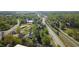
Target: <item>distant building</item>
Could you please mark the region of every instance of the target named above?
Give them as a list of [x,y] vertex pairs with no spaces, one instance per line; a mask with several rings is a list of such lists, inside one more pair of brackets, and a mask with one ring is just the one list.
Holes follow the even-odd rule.
[[28,37],[31,39],[32,39],[32,36],[34,34],[30,32]]
[[12,31],[12,34],[17,34],[16,31]]
[[20,38],[24,38],[25,34],[19,33],[18,37]]
[[28,29],[30,30],[29,35],[28,37],[32,39],[33,31],[32,33],[32,28]]

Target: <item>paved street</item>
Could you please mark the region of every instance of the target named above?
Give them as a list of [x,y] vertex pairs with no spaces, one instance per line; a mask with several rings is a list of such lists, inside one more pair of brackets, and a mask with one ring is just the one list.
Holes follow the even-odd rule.
[[45,26],[46,24],[47,30],[48,28],[49,33],[53,40],[56,46],[58,46],[58,45],[62,47],[64,47],[65,46],[58,36],[56,35],[54,31],[52,31],[50,27],[45,23],[46,18],[42,18],[44,20],[42,22]]

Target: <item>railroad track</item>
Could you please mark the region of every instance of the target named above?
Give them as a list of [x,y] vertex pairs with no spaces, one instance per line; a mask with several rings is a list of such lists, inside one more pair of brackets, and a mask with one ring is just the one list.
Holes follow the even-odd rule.
[[79,46],[79,42],[75,40],[75,39],[71,37],[62,30],[58,28],[56,29],[52,28],[49,24],[49,23],[46,22],[47,24],[52,30],[53,31],[56,33],[55,30],[59,32],[59,36],[58,34],[59,37],[66,47],[78,47]]
[[79,42],[78,42],[73,38],[71,37],[60,29],[59,30],[59,35],[66,46],[73,47],[78,47],[79,46]]

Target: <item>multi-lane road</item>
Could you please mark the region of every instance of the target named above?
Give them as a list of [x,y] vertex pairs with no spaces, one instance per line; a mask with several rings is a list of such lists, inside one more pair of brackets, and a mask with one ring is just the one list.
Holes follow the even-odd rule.
[[46,20],[46,17],[44,17],[42,18],[42,22],[45,26],[46,25],[46,26],[48,30],[49,34],[53,40],[56,46],[59,46],[64,47],[65,46],[58,36],[56,35],[54,31],[52,31],[50,27],[46,24],[45,20]]
[[[65,33],[60,29],[59,30],[59,36],[51,29],[53,28],[50,28],[48,24],[46,24],[45,20],[46,22],[46,17],[44,17],[42,18],[42,22],[45,26],[46,25],[47,28],[50,36],[51,36],[56,46],[58,46],[65,47],[63,46],[70,47],[78,47],[79,46],[79,42],[78,42],[74,39]],[[60,39],[60,37],[61,37],[61,38]]]

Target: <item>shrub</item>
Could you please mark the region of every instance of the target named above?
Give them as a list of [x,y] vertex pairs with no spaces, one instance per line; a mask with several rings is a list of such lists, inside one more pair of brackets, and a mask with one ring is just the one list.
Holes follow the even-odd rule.
[[22,43],[21,39],[20,39],[17,37],[15,37],[11,35],[7,35],[4,39],[4,41],[3,41],[5,45],[10,44],[13,46],[17,44],[21,44]]

